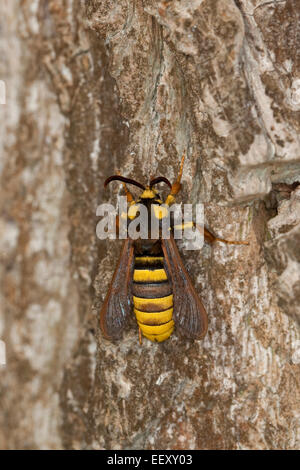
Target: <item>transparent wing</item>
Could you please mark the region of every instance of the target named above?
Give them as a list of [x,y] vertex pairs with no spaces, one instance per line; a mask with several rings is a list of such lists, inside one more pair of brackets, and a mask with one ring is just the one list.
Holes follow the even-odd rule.
[[162,239],[162,245],[164,256],[165,268],[167,272],[173,288],[173,315],[174,321],[177,327],[185,336],[196,339],[203,338],[207,331],[208,321],[206,311],[183,264],[182,260],[173,236],[171,235],[170,239]]
[[133,241],[129,239],[126,239],[123,245],[122,251],[107,294],[100,313],[100,326],[104,336],[108,339],[116,339],[120,338],[131,310],[131,296],[130,287],[133,273],[134,261],[134,252]]

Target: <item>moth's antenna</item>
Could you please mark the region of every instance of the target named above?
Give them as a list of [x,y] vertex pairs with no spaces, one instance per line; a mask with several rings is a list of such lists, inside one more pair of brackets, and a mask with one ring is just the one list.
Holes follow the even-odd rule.
[[160,176],[162,177],[158,177],[154,178],[150,181],[150,188],[151,188],[155,185],[161,182],[162,182],[166,183],[171,189],[171,185],[172,186],[170,182],[167,178]]
[[105,180],[104,185],[105,188],[111,181],[120,181],[124,183],[131,184],[132,184],[144,190],[145,190],[145,186],[138,182],[132,179],[128,178],[118,175],[113,175]]

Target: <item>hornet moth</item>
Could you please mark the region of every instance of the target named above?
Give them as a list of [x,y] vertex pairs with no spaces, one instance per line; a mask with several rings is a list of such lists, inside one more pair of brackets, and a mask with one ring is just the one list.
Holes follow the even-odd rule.
[[[129,238],[125,239],[118,263],[100,313],[100,326],[105,338],[115,340],[120,338],[133,307],[139,329],[139,340],[141,344],[142,335],[152,341],[162,342],[169,338],[175,327],[185,336],[192,339],[200,339],[204,337],[207,331],[208,324],[207,313],[195,289],[181,258],[173,236],[173,228],[171,224],[169,239],[163,238],[154,239],[150,238],[133,240]],[[168,184],[170,191],[165,202],[165,206],[170,207],[175,203],[175,198],[181,187],[181,181],[184,159],[183,155],[178,176],[172,185],[167,178],[161,176],[151,179],[147,187],[136,181],[119,175],[110,176],[104,183],[105,188],[111,181],[122,181],[129,206],[126,216],[129,223],[137,215],[139,205],[144,205],[149,210],[154,209],[163,204],[158,192],[154,189],[155,185],[162,182]],[[204,226],[204,238],[206,242],[212,243],[217,241],[232,244],[248,244],[247,242],[231,241],[215,237]],[[143,191],[139,198],[135,201],[125,183],[137,186]],[[199,230],[203,229],[197,226]]]

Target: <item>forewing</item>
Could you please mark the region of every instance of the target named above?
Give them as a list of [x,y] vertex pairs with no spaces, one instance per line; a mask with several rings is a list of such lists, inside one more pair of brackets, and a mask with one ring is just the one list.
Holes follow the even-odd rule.
[[196,339],[203,338],[206,334],[208,322],[206,311],[183,264],[182,260],[173,236],[171,234],[170,239],[162,239],[162,246],[164,254],[165,269],[166,269],[173,288],[173,316],[176,326],[185,336]]
[[105,337],[109,339],[119,339],[124,328],[131,309],[131,296],[130,287],[132,279],[134,263],[134,252],[133,241],[129,239],[126,239],[123,245],[122,251],[107,294],[100,313],[100,327]]

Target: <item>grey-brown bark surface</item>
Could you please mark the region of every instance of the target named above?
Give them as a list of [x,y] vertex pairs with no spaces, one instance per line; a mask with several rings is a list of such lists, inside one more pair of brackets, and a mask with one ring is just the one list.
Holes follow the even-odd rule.
[[[186,1],[124,0],[24,0],[9,0],[0,4],[1,38],[0,79],[6,82],[7,105],[0,105],[1,121],[1,299],[0,336],[7,344],[7,366],[0,369],[0,448],[55,448],[134,449],[138,448],[205,449],[299,449],[299,417],[300,189],[299,118],[300,113],[299,30],[300,7],[298,0],[190,0]],[[96,206],[101,202],[116,202],[118,185],[104,194],[103,180],[117,170],[145,183],[150,175],[164,175],[173,180],[183,151],[186,155],[181,201],[205,203],[206,224],[217,234],[232,239],[249,239],[250,246],[207,246],[200,252],[181,252],[209,314],[209,331],[204,341],[186,341],[175,334],[164,344],[139,343],[134,320],[119,343],[106,342],[99,331],[98,314],[116,263],[121,242],[96,240]]]

